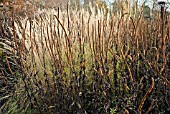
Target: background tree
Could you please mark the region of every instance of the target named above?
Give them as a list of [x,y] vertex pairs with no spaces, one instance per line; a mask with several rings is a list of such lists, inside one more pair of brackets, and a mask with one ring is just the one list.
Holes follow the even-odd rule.
[[81,5],[80,2],[80,0],[69,0],[70,7],[73,9],[79,9]]
[[44,0],[46,7],[59,7],[66,8],[67,6],[67,2],[68,4],[69,0]]
[[98,9],[99,7],[99,9],[104,11],[104,9],[107,13],[108,10],[106,2],[102,0],[96,0],[95,3],[97,7]]
[[94,5],[94,1],[96,0],[84,0],[84,4],[87,4],[92,3],[90,4]]
[[128,0],[120,0],[122,1],[118,0],[116,0],[112,3],[112,7],[113,13],[116,13],[114,14],[121,12],[122,14],[125,13],[130,13],[131,11],[130,1]]

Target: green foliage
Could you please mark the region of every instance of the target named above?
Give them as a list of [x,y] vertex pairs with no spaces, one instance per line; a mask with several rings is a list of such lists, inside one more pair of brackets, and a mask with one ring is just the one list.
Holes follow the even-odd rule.
[[110,114],[116,114],[116,109],[110,109]]
[[1,49],[0,51],[0,59],[2,56],[3,51]]

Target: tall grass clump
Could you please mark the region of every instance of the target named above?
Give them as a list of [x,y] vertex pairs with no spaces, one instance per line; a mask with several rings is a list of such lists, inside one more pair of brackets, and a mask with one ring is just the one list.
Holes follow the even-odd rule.
[[107,11],[92,7],[85,8],[81,7],[69,7],[65,10],[55,9],[47,9],[39,11],[33,17],[29,16],[22,17],[14,14],[11,19],[8,19],[9,23],[1,23],[2,27],[1,32],[4,34],[0,36],[0,57],[2,61],[0,63],[0,90],[1,94],[0,103],[0,112],[6,114],[31,114],[59,114],[76,113],[89,114],[94,113],[98,114],[131,113],[138,114],[147,113],[168,113],[170,110],[169,80],[170,70],[169,50],[170,46],[170,38],[169,34],[170,20],[167,16],[167,23],[164,29],[164,36],[165,42],[164,49],[162,49],[162,42],[160,32],[161,21],[158,14],[154,19],[147,20],[143,16],[143,7],[136,7],[135,11],[132,9],[125,10],[121,4],[122,10],[117,12]]

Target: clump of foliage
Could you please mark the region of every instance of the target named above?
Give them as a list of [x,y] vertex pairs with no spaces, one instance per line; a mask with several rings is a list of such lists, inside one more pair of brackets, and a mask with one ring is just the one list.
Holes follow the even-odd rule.
[[[0,91],[2,93],[0,100],[0,112],[6,114],[28,114],[37,114],[54,113],[58,114],[73,113],[80,113],[84,114],[97,113],[101,114],[118,113],[155,113],[168,113],[170,110],[169,78],[170,72],[170,55],[169,50],[170,46],[169,25],[169,19],[167,16],[167,23],[164,27],[163,36],[160,35],[161,22],[159,16],[152,20],[147,20],[142,17],[143,12],[142,8],[137,10],[139,15],[132,14],[130,9],[115,13],[103,10],[98,10],[90,6],[88,10],[79,6],[79,9],[72,7],[67,8],[67,10],[48,10],[42,11],[38,14],[31,17],[23,18],[15,15],[7,21],[11,23],[2,23],[2,33],[5,33],[0,38],[1,45],[0,50],[0,57],[2,61],[0,63]],[[8,88],[12,88],[12,90],[4,92]]]

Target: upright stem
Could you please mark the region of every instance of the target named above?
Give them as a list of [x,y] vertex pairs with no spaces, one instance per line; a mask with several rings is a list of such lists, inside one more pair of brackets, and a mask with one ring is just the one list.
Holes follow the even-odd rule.
[[165,20],[164,22],[165,12],[165,4],[162,4],[161,7],[161,18],[162,22],[161,29],[161,33],[162,37],[161,35],[162,39],[162,56],[164,66],[166,62],[165,53],[165,47],[166,49],[165,44],[164,30],[164,24]]
[[162,22],[161,29],[162,39],[164,34],[163,32],[164,22],[164,5],[161,5],[161,20]]

